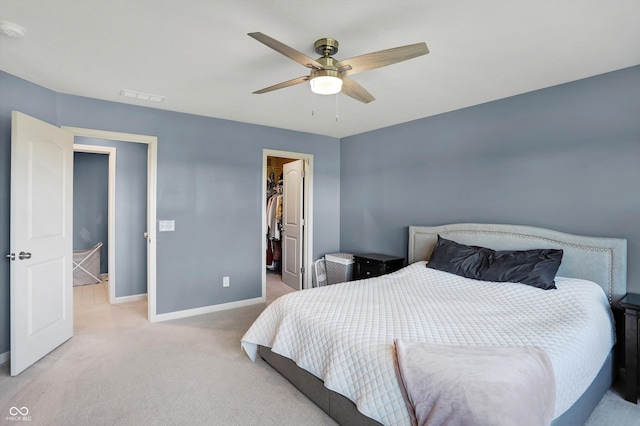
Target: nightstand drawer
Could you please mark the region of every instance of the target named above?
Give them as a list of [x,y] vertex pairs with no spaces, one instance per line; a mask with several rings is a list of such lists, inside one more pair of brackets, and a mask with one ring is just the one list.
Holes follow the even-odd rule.
[[364,263],[359,265],[359,269],[358,278],[368,278],[377,276],[381,275],[385,273],[384,264],[378,263],[372,263],[371,261],[367,261]]
[[394,272],[402,267],[404,263],[404,258],[372,253],[367,254],[359,255],[354,255],[354,259],[355,263],[354,268],[354,279],[363,279],[375,277]]

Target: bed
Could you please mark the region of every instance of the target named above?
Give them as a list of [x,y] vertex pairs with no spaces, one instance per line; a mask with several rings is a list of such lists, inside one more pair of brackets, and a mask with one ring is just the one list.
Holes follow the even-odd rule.
[[[409,424],[410,417],[394,363],[394,339],[433,344],[449,344],[461,347],[507,347],[530,346],[542,348],[551,361],[557,390],[552,425],[582,424],[614,380],[613,349],[615,334],[611,312],[626,292],[626,239],[576,236],[539,228],[509,225],[469,224],[454,224],[432,227],[409,227],[408,267],[382,277],[303,291],[282,297],[268,307],[242,338],[242,347],[251,359],[261,356],[340,424]],[[499,286],[425,268],[425,263],[431,256],[439,236],[464,244],[502,250],[563,249],[562,262],[557,272],[557,290],[545,291],[521,284],[503,283]],[[530,319],[545,314],[546,306],[558,305],[559,319],[545,324],[546,329],[522,333]],[[495,308],[479,320],[474,318],[479,309],[475,302],[487,294]],[[515,324],[506,330],[500,323],[510,314]],[[588,306],[581,308],[583,294],[589,294]],[[445,280],[437,285],[424,285],[425,280]],[[452,312],[463,313],[453,319]]]

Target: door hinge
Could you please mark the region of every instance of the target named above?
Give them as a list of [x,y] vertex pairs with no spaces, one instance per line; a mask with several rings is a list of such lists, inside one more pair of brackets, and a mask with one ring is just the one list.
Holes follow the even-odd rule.
[[301,267],[300,272],[302,274],[304,274],[305,270],[305,268],[303,267]]
[[305,224],[305,220],[302,218],[300,222],[301,226],[304,226]]
[[302,170],[301,173],[301,177],[303,178],[307,177],[306,176],[305,170]]

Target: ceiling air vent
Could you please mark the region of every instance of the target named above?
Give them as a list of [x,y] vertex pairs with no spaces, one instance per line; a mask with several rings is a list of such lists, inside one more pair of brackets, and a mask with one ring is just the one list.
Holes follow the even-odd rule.
[[166,100],[164,96],[155,95],[131,90],[122,89],[119,95],[130,98],[135,99],[160,103]]

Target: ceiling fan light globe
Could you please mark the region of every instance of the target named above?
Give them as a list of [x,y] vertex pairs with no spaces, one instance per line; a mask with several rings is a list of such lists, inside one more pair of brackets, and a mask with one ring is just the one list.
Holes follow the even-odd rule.
[[318,76],[310,79],[310,84],[312,92],[322,95],[330,95],[338,93],[341,91],[343,82],[341,78],[332,76]]

